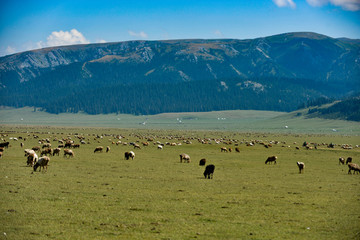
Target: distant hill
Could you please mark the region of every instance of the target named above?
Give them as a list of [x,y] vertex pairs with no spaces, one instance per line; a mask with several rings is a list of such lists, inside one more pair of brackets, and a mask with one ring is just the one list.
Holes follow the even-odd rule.
[[309,108],[308,113],[304,116],[311,118],[317,117],[321,118],[330,119],[334,119],[354,121],[360,121],[360,94],[355,95],[340,101],[335,101],[329,104],[326,104]]
[[154,114],[164,112],[204,111],[240,109],[291,111],[301,104],[320,97],[342,97],[350,92],[359,90],[360,82],[360,40],[336,39],[314,33],[304,33],[290,33],[261,38],[244,40],[229,39],[207,40],[130,41],[126,42],[79,45],[48,48],[20,53],[0,58],[0,89],[1,105],[17,107],[35,106],[54,113],[83,111],[91,114],[110,113]]

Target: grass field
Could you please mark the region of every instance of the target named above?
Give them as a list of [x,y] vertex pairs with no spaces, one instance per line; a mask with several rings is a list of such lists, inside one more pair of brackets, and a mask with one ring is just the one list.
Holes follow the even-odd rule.
[[[0,160],[0,195],[0,239],[360,239],[360,174],[349,175],[347,166],[338,164],[338,158],[352,156],[356,163],[360,164],[360,148],[355,147],[360,141],[357,135],[323,134],[259,133],[219,130],[207,131],[159,129],[130,129],[98,128],[78,127],[2,125],[0,129],[4,139],[9,140],[11,145]],[[88,143],[75,150],[75,158],[65,158],[61,155],[52,157],[47,173],[32,173],[32,168],[27,167],[21,142],[28,148],[39,145],[39,139],[50,138],[53,147],[59,144],[55,139],[71,138],[78,144],[77,136],[84,136]],[[127,145],[114,145],[116,135],[123,135],[122,142],[143,142],[149,137],[166,145],[160,151],[153,142],[139,150]],[[200,158],[207,158],[207,163],[216,165],[214,179],[203,179],[204,168],[198,165]],[[334,150],[321,145],[317,150],[307,150],[301,146],[304,141],[316,143],[338,143]],[[235,148],[235,141],[230,145],[224,144],[230,139],[237,140],[241,152],[220,153],[220,146]],[[260,140],[264,142],[276,141],[281,142],[266,149],[261,143],[248,148],[245,143],[252,140]],[[276,165],[264,165],[266,157],[277,154],[279,160]],[[185,152],[191,156],[192,163],[179,163],[179,154]],[[134,160],[124,160],[124,151],[135,150],[136,156]],[[198,139],[223,139],[222,143],[200,144]],[[112,147],[109,153],[93,153],[96,146]],[[306,165],[304,174],[299,174],[295,161],[303,161]],[[340,149],[340,144],[351,144],[354,148],[350,150]],[[26,137],[26,140],[13,141],[11,137]],[[166,142],[183,143],[177,146],[167,146]],[[183,121],[193,121],[191,117],[182,117]],[[183,139],[190,140],[192,144],[185,144]]]
[[250,110],[246,111],[240,110],[197,113],[167,113],[155,115],[141,116],[136,116],[123,114],[119,115],[114,114],[102,115],[72,114],[65,113],[56,115],[38,111],[34,113],[33,108],[23,108],[19,109],[3,108],[0,111],[0,125],[45,126],[93,127],[129,128],[140,129],[198,130],[210,130],[225,131],[248,132],[293,133],[309,133],[351,135],[360,135],[360,124],[356,122],[338,120],[312,119],[307,119],[303,117],[294,117],[299,112],[289,113],[266,111],[254,111]]

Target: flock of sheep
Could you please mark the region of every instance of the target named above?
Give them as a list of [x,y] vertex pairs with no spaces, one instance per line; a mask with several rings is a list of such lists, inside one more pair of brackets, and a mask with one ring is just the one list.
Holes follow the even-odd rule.
[[[39,144],[42,144],[42,147],[36,146],[31,149],[25,149],[26,165],[32,167],[34,172],[39,168],[39,171],[46,171],[50,161],[50,156],[58,156],[63,148],[64,157],[74,157],[75,155],[73,150],[68,148],[79,148],[81,144],[87,144],[84,137],[78,136],[80,144],[76,144],[71,138],[61,139],[59,140],[55,138],[53,141],[58,141],[59,145],[55,148],[51,148],[51,142],[48,138],[46,139],[39,140]],[[354,173],[360,173],[360,168],[358,164],[352,162],[352,157],[348,157],[345,162],[343,157],[339,157],[339,164],[348,165],[349,169],[348,174]],[[215,166],[212,164],[206,166],[203,174],[205,178],[212,179],[214,174]],[[120,145],[119,144],[132,146],[136,149],[141,149],[140,145],[134,142],[130,143],[122,142],[119,139],[123,137],[118,135],[114,138],[119,140],[116,142],[112,141],[112,144]],[[260,141],[251,141],[249,142],[245,142],[246,146],[252,146],[256,144],[260,144],[267,148],[272,147],[272,144],[277,144],[280,142],[271,142],[266,144]],[[179,155],[180,157],[180,163],[191,163],[190,155],[183,153]],[[0,143],[0,158],[3,155],[4,149],[9,147],[10,143],[2,139],[4,141]],[[170,143],[163,144],[157,140],[154,144],[161,151],[165,145],[175,146],[182,144]],[[124,159],[128,160],[136,158],[134,151],[124,152]],[[278,156],[270,156],[266,159],[265,164],[277,163]],[[304,173],[305,163],[297,161],[296,163],[300,174]],[[316,149],[318,144],[314,144],[312,146],[304,141],[303,147],[309,150],[314,148]],[[147,142],[142,142],[142,146],[149,146],[149,142],[154,142],[153,138],[147,138]],[[232,144],[232,141],[213,140],[217,144],[223,143],[226,144]],[[233,148],[221,147],[220,152],[231,152]],[[103,152],[104,147],[99,146],[94,149],[94,153]],[[197,138],[200,143],[205,144],[212,140],[210,139],[203,139]],[[205,166],[206,162],[206,159],[202,158],[199,163],[200,166]],[[193,139],[182,139],[185,144],[191,144]],[[327,147],[334,148],[334,146],[331,142]],[[239,147],[235,147],[235,152],[240,152]],[[106,146],[106,152],[110,152],[110,147]],[[346,145],[344,149],[351,149],[351,146]],[[238,142],[235,140],[235,146],[239,146]],[[20,146],[23,147],[25,143],[21,143]],[[12,138],[13,140],[17,140],[17,138]],[[39,153],[41,157],[37,157]],[[36,135],[34,138],[38,138]],[[97,138],[101,138],[98,135]],[[300,149],[297,146],[296,149]]]

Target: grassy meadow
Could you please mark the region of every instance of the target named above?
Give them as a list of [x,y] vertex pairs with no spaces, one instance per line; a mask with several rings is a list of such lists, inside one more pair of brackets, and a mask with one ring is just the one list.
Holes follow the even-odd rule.
[[[355,163],[360,163],[360,148],[354,147],[360,143],[359,136],[334,134],[263,133],[211,130],[131,129],[43,126],[1,125],[0,129],[3,139],[9,140],[11,145],[0,160],[0,215],[0,239],[360,239],[360,174],[348,175],[347,165],[338,165],[338,158],[352,156]],[[39,139],[49,138],[53,148],[59,144],[55,139],[71,139],[79,143],[77,136],[83,136],[87,143],[74,150],[75,157],[52,156],[47,172],[33,172],[26,164],[24,149],[39,145]],[[208,163],[216,166],[213,180],[203,178],[204,167],[197,165],[201,158],[206,158]],[[331,143],[339,144],[333,149],[320,145],[317,149],[307,150],[301,146],[304,141],[316,143]],[[142,149],[135,149],[130,145],[114,144],[116,135],[122,135],[122,143],[138,142]],[[263,142],[278,141],[267,148],[260,144],[245,146],[250,140],[259,140]],[[191,163],[179,163],[179,156],[182,152],[191,155]],[[278,157],[278,164],[264,165],[266,158],[273,155]],[[93,153],[96,146],[110,146],[111,152]],[[295,161],[303,161],[306,165],[304,174],[299,174]],[[124,160],[124,152],[134,150],[136,156],[134,160]],[[234,151],[225,153],[220,151],[221,147],[234,148],[237,141],[240,153]],[[343,150],[340,144],[351,144],[353,149]],[[162,151],[157,148],[156,140],[166,145]],[[197,139],[210,139],[207,144],[200,143]],[[11,137],[26,138],[15,142]],[[146,141],[150,143],[146,148],[140,144]],[[176,146],[168,146],[167,143],[182,143]],[[230,145],[226,144],[230,139],[235,141]],[[214,139],[223,140],[218,145]],[[189,140],[192,144],[186,144],[183,140]],[[20,148],[20,141],[26,145]]]
[[[313,118],[305,118],[306,109],[290,113],[267,111],[239,110],[227,111],[206,112],[190,113],[166,113],[155,115],[137,116],[125,114],[88,115],[83,113],[73,114],[68,113],[56,114],[50,114],[45,112],[39,111],[34,112],[33,108],[26,107],[18,109],[10,108],[0,108],[0,125],[42,126],[66,126],[70,127],[121,128],[146,129],[150,130],[155,129],[182,130],[208,130],[225,131],[248,132],[264,132],[289,134],[300,133],[310,133],[348,135],[360,135],[360,124],[356,122],[337,120]],[[301,114],[300,118],[295,115]]]

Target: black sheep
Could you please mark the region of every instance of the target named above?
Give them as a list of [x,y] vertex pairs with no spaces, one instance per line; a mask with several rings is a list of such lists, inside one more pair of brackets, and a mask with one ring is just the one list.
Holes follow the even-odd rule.
[[199,163],[200,166],[204,166],[206,162],[206,159],[204,158],[200,160]]
[[212,165],[207,165],[205,169],[204,174],[205,178],[211,179],[213,178],[213,174],[214,172],[215,166],[211,164]]

